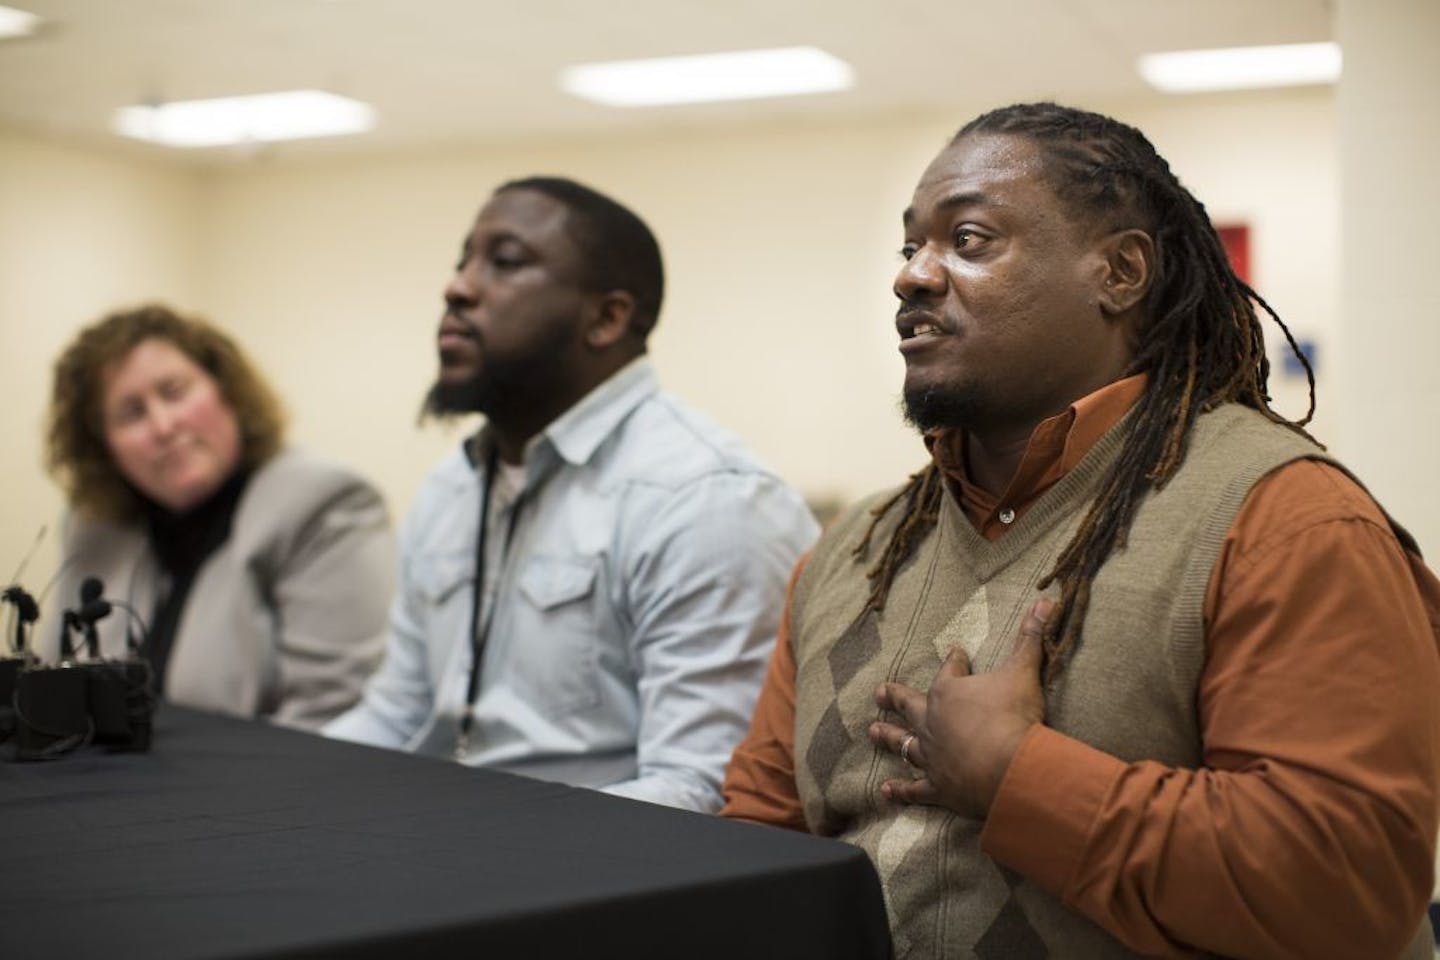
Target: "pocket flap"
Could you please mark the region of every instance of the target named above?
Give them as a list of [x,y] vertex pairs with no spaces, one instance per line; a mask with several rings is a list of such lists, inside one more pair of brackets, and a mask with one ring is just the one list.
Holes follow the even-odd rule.
[[456,555],[451,556],[421,555],[413,561],[414,582],[419,592],[432,604],[441,604],[459,588],[469,586],[474,580],[474,562],[472,557]]
[[529,560],[520,578],[519,585],[521,591],[529,601],[539,609],[546,610],[584,598],[590,594],[596,577],[595,561],[587,558],[564,558],[537,556]]

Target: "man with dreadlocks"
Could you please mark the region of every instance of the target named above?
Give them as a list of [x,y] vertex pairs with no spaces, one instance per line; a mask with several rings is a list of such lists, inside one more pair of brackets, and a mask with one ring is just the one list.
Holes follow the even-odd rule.
[[1044,103],[993,110],[966,125],[923,174],[904,218],[904,263],[895,282],[907,417],[923,432],[933,462],[902,487],[861,504],[836,522],[792,580],[785,620],[753,724],[727,770],[725,814],[839,837],[868,850],[882,878],[898,957],[996,958],[1182,956],[1386,958],[1432,956],[1425,904],[1431,891],[1440,773],[1440,588],[1412,541],[1304,431],[1269,408],[1260,310],[1275,313],[1231,271],[1207,215],[1140,132],[1106,117]]

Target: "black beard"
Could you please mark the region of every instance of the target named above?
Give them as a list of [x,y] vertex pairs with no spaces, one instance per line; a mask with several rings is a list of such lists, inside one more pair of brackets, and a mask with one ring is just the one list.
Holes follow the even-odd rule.
[[904,390],[902,401],[902,412],[906,421],[923,434],[934,430],[963,428],[975,421],[984,405],[972,395],[956,390],[928,387]]
[[573,373],[559,362],[570,339],[578,335],[577,330],[557,327],[545,340],[533,342],[522,352],[498,355],[487,349],[484,338],[476,334],[481,359],[479,368],[465,381],[448,383],[440,378],[431,386],[422,404],[421,421],[433,417],[441,420],[478,413],[493,421],[529,416],[537,405],[543,406],[552,397],[566,393],[570,389]]
[[429,389],[422,403],[421,421],[431,417],[443,420],[475,413],[485,413],[487,407],[491,405],[490,391],[483,374],[479,374],[463,382],[453,384],[437,380]]

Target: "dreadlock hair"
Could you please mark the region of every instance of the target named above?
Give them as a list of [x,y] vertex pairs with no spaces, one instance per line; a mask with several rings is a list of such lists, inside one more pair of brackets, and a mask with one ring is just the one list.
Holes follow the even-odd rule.
[[[1147,373],[1147,385],[1132,414],[1133,424],[1080,527],[1039,587],[1059,581],[1061,598],[1046,625],[1044,635],[1045,683],[1055,679],[1067,656],[1079,645],[1094,576],[1115,549],[1123,549],[1138,505],[1149,488],[1162,489],[1184,460],[1195,417],[1228,402],[1241,403],[1308,437],[1303,428],[1314,413],[1314,377],[1308,360],[1277,313],[1235,274],[1204,207],[1178,180],[1142,132],[1112,118],[1051,103],[1016,104],[983,114],[961,128],[949,145],[973,135],[1005,135],[1028,138],[1041,148],[1046,177],[1054,191],[1075,215],[1093,218],[1114,230],[1138,228],[1154,239],[1155,263],[1136,355],[1125,375]],[[885,514],[901,504],[901,519],[868,575],[873,588],[861,615],[883,609],[896,572],[937,521],[944,483],[934,463],[912,476],[902,492],[874,510],[872,523],[854,555],[862,561]],[[1293,423],[1271,409],[1267,386],[1269,368],[1257,306],[1277,323],[1306,372],[1310,405],[1304,418]]]

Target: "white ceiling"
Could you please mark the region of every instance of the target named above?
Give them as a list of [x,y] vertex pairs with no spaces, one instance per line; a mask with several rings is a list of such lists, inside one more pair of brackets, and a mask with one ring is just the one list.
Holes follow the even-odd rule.
[[[373,133],[283,150],[354,151],[447,143],[614,134],[649,126],[669,127],[880,116],[1037,98],[1087,102],[1156,97],[1136,76],[1133,63],[1141,52],[1331,39],[1333,15],[1331,0],[812,0],[163,0],[2,0],[50,21],[35,37],[0,41],[0,125],[54,136],[115,143],[108,126],[113,109],[126,104],[305,88],[323,89],[364,100],[376,108],[380,123]],[[857,87],[841,94],[626,111],[589,104],[560,93],[554,80],[561,67],[578,62],[789,45],[816,44],[853,64]]]

